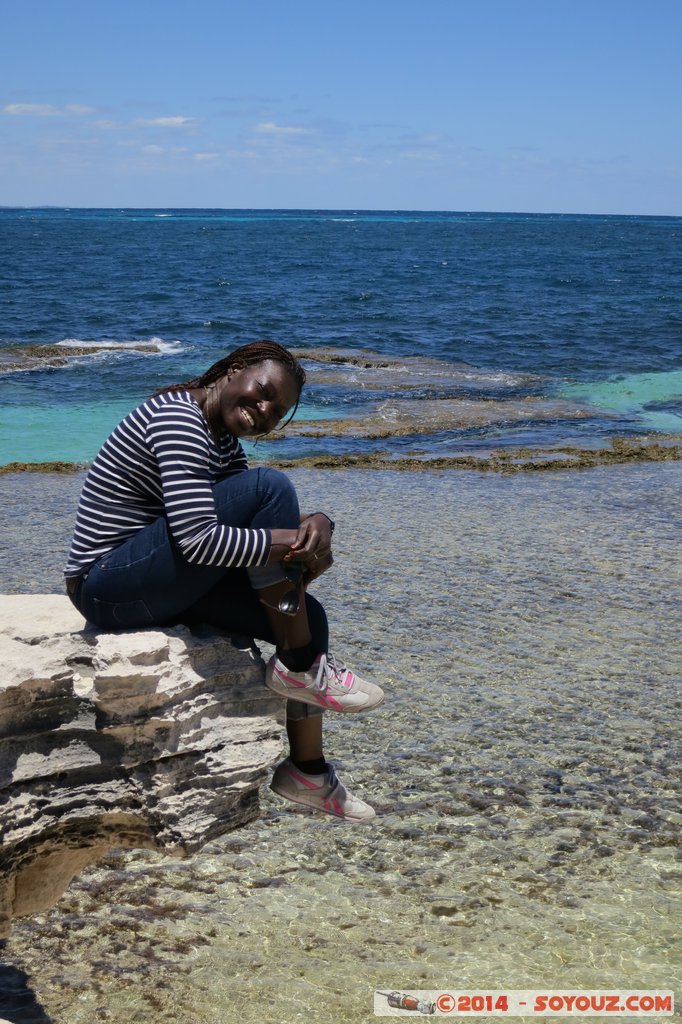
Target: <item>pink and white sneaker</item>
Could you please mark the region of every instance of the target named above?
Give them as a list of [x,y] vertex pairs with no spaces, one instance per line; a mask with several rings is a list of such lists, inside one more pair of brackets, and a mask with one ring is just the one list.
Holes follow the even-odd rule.
[[319,654],[310,668],[304,672],[295,672],[287,668],[275,654],[267,665],[265,680],[267,686],[280,696],[319,706],[328,710],[349,713],[371,710],[379,706],[384,701],[384,693],[379,686],[361,679],[343,665],[338,665],[332,655]]
[[313,810],[318,810],[353,823],[367,823],[375,817],[375,812],[371,806],[350,793],[338,778],[332,765],[328,765],[327,772],[319,775],[309,775],[302,772],[292,762],[288,757],[276,767],[270,786],[271,790],[284,798]]

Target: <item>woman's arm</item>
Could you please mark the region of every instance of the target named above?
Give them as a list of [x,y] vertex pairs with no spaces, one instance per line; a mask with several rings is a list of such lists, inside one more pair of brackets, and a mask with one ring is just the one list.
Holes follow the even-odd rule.
[[[264,565],[271,555],[271,530],[258,528],[235,527],[221,524],[217,517],[209,470],[210,455],[205,423],[198,407],[176,401],[161,405],[147,424],[145,440],[155,458],[159,470],[165,514],[174,539],[187,561],[194,564],[254,566]],[[298,531],[292,530],[292,541]]]

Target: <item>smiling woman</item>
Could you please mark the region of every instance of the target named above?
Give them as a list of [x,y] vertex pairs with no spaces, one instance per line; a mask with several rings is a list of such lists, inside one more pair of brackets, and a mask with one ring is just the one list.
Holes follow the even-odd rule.
[[214,438],[218,439],[225,428],[235,437],[263,435],[276,428],[291,409],[290,419],[295,415],[305,380],[305,372],[299,362],[288,351],[273,343],[264,341],[242,347],[216,363],[201,376],[183,384],[167,386],[156,394],[188,390],[202,409]]
[[209,622],[231,632],[275,643],[276,651],[266,669],[267,686],[288,701],[286,723],[292,754],[276,768],[271,788],[285,798],[354,822],[368,821],[375,816],[371,807],[348,792],[324,757],[322,747],[322,711],[357,712],[375,708],[384,700],[381,688],[358,677],[329,654],[327,618],[322,607],[307,591],[307,585],[332,565],[333,521],[323,512],[301,515],[295,490],[286,476],[272,467],[250,470],[238,439],[267,433],[297,407],[306,375],[297,360],[279,344],[263,341],[240,347],[195,379],[163,388],[123,419],[105,442],[89,470],[81,494],[74,536],[65,573],[68,596],[87,620],[106,630]]

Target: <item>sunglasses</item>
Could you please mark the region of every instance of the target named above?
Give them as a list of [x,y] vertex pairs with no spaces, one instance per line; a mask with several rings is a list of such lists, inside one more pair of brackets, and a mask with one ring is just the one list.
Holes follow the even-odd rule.
[[292,616],[297,614],[300,608],[301,598],[303,590],[303,575],[301,569],[296,565],[287,565],[284,571],[287,579],[294,584],[292,588],[284,593],[280,599],[278,605],[278,610],[283,614]]

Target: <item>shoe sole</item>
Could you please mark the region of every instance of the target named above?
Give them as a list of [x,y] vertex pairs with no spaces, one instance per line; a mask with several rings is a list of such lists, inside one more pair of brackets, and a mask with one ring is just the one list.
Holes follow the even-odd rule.
[[373,710],[381,706],[386,698],[384,693],[376,703],[357,706],[348,706],[334,707],[328,704],[321,698],[317,698],[310,690],[287,687],[284,691],[273,685],[273,680],[266,677],[266,686],[273,692],[282,698],[295,700],[338,713],[359,713]]
[[374,812],[371,817],[355,817],[351,815],[340,815],[322,806],[308,802],[305,798],[301,798],[297,791],[296,796],[276,787],[273,781],[269,787],[271,791],[281,797],[302,807],[311,812],[316,811],[330,815],[340,821],[346,821],[355,824],[363,824],[373,820],[377,816]]

